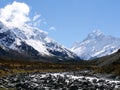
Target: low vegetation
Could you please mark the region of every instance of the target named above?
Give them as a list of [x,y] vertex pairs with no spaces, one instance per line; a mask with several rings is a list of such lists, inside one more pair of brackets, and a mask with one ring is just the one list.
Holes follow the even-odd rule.
[[80,65],[77,63],[52,63],[48,62],[32,61],[25,61],[21,60],[23,61],[13,60],[0,60],[0,76],[4,76],[12,74],[22,73],[31,72],[62,72],[71,71],[84,69],[85,67],[84,65]]
[[107,56],[97,59],[88,61],[81,60],[79,61],[75,61],[71,60],[71,61],[55,63],[56,62],[43,62],[43,60],[39,61],[31,60],[20,60],[4,59],[0,59],[0,77],[13,74],[22,73],[39,72],[64,72],[69,71],[86,70],[93,70],[97,73],[103,73],[119,75],[120,77],[120,52],[117,52],[117,53]]

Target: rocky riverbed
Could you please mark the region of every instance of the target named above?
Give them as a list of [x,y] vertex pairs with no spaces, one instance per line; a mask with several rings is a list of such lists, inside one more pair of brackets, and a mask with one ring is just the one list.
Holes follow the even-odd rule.
[[[85,75],[79,74],[82,72],[67,72],[63,73],[33,73],[21,74],[13,75],[5,77],[0,78],[0,88],[15,88],[17,90],[120,90],[120,81],[119,79],[113,80],[111,77],[110,79],[105,77],[103,77],[100,75],[96,76],[98,75],[91,76]],[[84,73],[85,74],[85,70]]]

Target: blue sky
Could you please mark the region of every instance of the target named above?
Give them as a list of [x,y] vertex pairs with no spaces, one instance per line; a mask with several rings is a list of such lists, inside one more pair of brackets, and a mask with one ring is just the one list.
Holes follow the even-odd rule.
[[[17,0],[15,1],[22,2],[23,2],[29,5],[31,9],[31,15],[37,13],[37,14],[41,14],[43,19],[44,19],[47,24],[43,25],[41,25],[38,27],[48,32],[49,37],[50,37],[67,47],[71,47],[74,42],[81,41],[86,37],[88,33],[92,32],[94,30],[99,29],[103,32],[108,35],[117,36],[115,37],[120,37],[120,0]],[[15,0],[0,0],[0,8],[8,4],[9,3],[11,3]],[[55,27],[55,30],[50,30],[48,29],[51,27],[54,29],[53,27]]]

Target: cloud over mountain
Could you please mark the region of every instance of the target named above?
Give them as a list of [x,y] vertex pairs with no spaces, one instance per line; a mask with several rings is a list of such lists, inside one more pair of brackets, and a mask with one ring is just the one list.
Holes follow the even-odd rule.
[[27,4],[19,2],[14,1],[12,4],[9,4],[5,6],[5,7],[0,9],[0,20],[5,24],[8,26],[14,26],[19,27],[23,25],[27,22],[30,21],[30,18],[28,17],[30,10],[29,6]]

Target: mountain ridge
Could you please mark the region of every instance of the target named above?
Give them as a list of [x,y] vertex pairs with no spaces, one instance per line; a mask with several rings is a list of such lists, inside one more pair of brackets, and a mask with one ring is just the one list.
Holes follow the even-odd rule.
[[120,47],[120,38],[116,38],[109,35],[105,35],[105,34],[98,30],[96,31],[91,32],[93,33],[88,34],[87,38],[86,38],[82,41],[75,44],[74,44],[70,50],[77,54],[80,58],[87,60],[88,60],[100,57],[107,55],[109,55],[117,51]]
[[73,53],[63,46],[59,44],[53,40],[48,37],[46,32],[43,31],[37,28],[28,26],[29,25],[26,25],[20,28],[13,27],[9,27],[11,28],[5,26],[1,21],[0,23],[0,46],[6,48],[10,49],[11,50],[18,51],[18,53],[25,53],[29,55],[34,56],[34,58],[39,57],[39,58],[42,57],[55,57],[59,59],[60,60],[65,60],[73,59],[75,60],[80,58],[75,54]]

